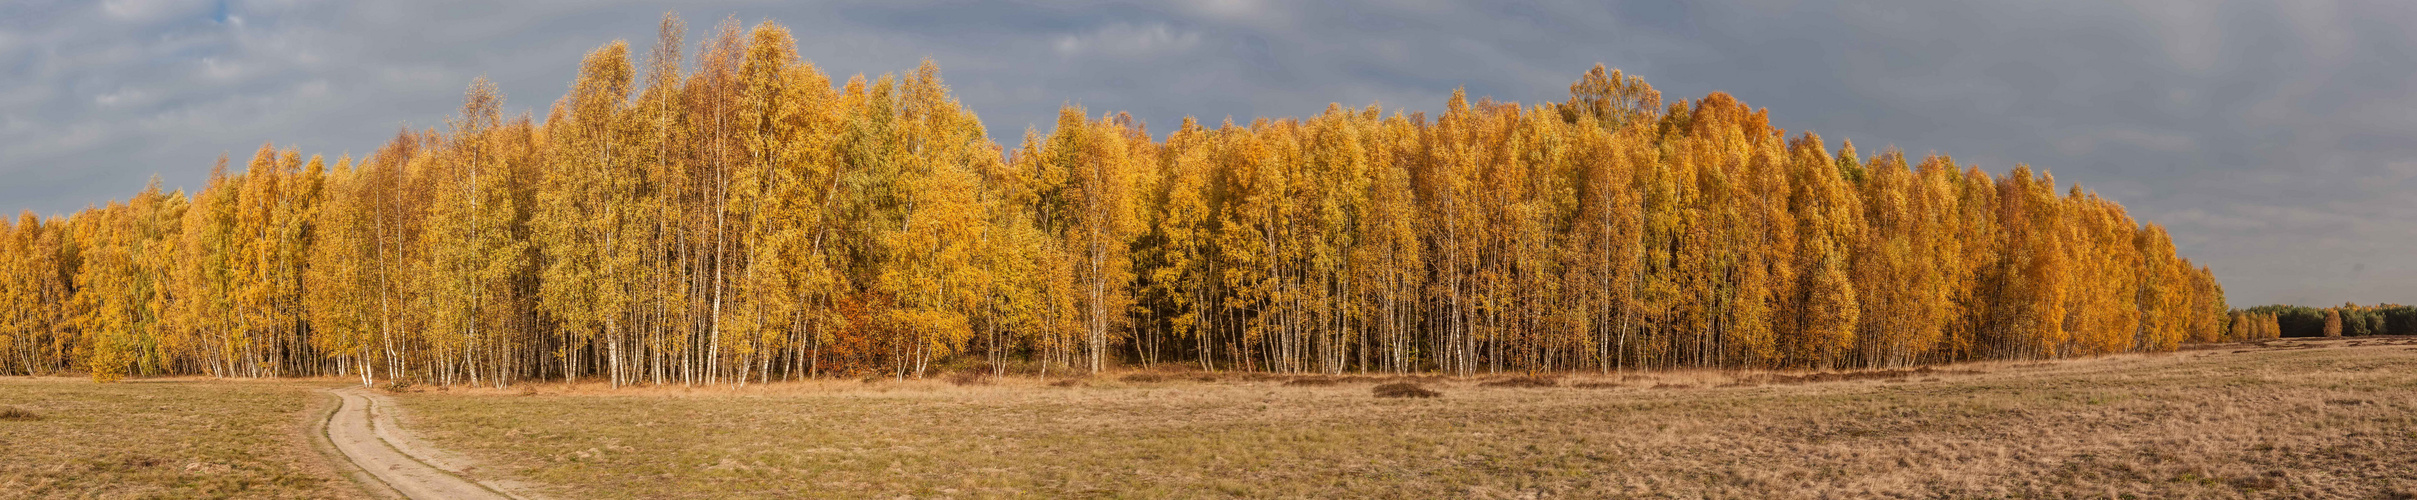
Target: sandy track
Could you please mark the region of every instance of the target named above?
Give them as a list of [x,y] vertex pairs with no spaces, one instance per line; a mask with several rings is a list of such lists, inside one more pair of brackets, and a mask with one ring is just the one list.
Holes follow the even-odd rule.
[[381,410],[394,407],[391,400],[357,387],[330,390],[342,403],[323,425],[326,437],[345,458],[403,496],[415,499],[498,499],[515,498],[494,487],[462,476],[457,460],[445,460],[446,454],[418,444],[394,424],[393,414]]

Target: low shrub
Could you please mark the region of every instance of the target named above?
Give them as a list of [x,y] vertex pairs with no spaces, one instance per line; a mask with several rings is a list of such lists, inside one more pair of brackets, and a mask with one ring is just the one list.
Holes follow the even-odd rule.
[[1481,383],[1481,387],[1531,388],[1547,388],[1558,387],[1559,383],[1557,379],[1546,377],[1524,376]]
[[1376,398],[1433,398],[1441,396],[1440,392],[1425,388],[1417,384],[1406,383],[1392,383],[1375,386],[1372,391]]
[[0,421],[33,421],[42,419],[41,415],[28,409],[11,406],[0,407]]
[[1333,386],[1338,384],[1342,381],[1334,378],[1324,377],[1299,377],[1287,381],[1281,385],[1288,386],[1311,387],[1320,387]]

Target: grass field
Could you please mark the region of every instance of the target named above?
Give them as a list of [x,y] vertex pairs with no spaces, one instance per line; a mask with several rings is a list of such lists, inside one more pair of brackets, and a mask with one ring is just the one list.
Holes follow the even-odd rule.
[[361,496],[359,487],[337,474],[306,440],[307,419],[334,401],[316,389],[337,384],[284,381],[151,380],[101,384],[78,378],[0,377],[0,498],[351,498]]
[[1200,381],[1197,374],[1095,378],[1061,387],[1030,378],[960,386],[941,381],[817,382],[717,390],[565,388],[416,392],[396,396],[411,412],[403,421],[433,442],[571,497],[1088,497],[1537,497],[1573,496],[1860,497],[2390,497],[2417,494],[2417,339],[2355,339],[2224,346],[2164,354],[2039,363],[1978,364],[1935,371],[1847,376],[1696,373],[1560,378],[1549,387],[1488,387],[1499,378],[1423,381],[1444,395],[1433,399],[1372,398],[1373,380],[1293,382],[1271,376]]

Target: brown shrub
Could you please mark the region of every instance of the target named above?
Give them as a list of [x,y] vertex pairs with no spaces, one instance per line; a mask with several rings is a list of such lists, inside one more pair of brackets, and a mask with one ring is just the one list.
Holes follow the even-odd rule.
[[1084,385],[1083,379],[1079,378],[1066,378],[1049,383],[1050,386],[1055,387],[1067,388],[1080,387]]
[[1433,398],[1438,397],[1442,394],[1413,383],[1390,383],[1373,387],[1373,396],[1381,398]]
[[1656,389],[1693,389],[1697,387],[1692,385],[1663,383],[1658,383],[1651,388]]
[[1486,382],[1478,384],[1482,387],[1531,388],[1551,388],[1559,386],[1559,382],[1556,378],[1531,376],[1524,376]]
[[1159,383],[1168,379],[1165,375],[1157,373],[1135,373],[1122,376],[1120,380],[1124,382],[1135,383]]
[[1582,389],[1606,389],[1623,387],[1621,384],[1612,382],[1580,382],[1571,385],[1570,387]]
[[12,406],[0,407],[0,421],[33,421],[42,419],[41,415],[36,413],[31,410]]

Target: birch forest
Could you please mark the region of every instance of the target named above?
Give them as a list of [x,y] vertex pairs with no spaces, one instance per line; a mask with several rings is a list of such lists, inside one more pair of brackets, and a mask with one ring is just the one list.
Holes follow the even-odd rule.
[[1448,374],[1674,369],[1834,369],[2174,350],[2181,344],[2272,335],[2274,329],[2238,324],[2212,274],[2178,255],[2164,229],[2131,218],[2120,204],[2026,166],[1994,174],[1941,155],[1911,157],[1773,128],[1767,114],[1723,93],[1667,102],[1643,80],[1598,66],[1576,78],[1565,101],[1528,104],[1453,96],[1437,114],[1334,105],[1313,116],[1210,124],[1188,119],[1156,134],[1129,116],[1066,106],[1053,125],[1001,141],[951,95],[932,62],[895,76],[833,78],[803,59],[781,25],[721,23],[691,52],[675,16],[645,54],[617,41],[587,53],[568,92],[536,116],[510,116],[494,84],[472,81],[457,113],[436,128],[403,130],[372,153],[331,159],[273,145],[219,161],[198,191],[164,191],[158,182],[126,199],[47,219],[28,211],[0,230],[0,373],[244,377],[334,376],[474,387],[568,381],[630,385],[756,384],[816,377],[924,377],[956,372],[1072,375],[1141,366],[1294,373],[1421,372]]

